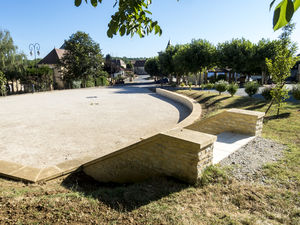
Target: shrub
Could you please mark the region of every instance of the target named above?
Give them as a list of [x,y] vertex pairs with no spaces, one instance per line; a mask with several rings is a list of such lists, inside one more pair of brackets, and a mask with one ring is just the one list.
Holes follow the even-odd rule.
[[252,82],[247,82],[245,85],[245,92],[251,97],[258,92],[259,88],[259,84],[255,81],[250,81]]
[[105,76],[101,76],[97,78],[96,78],[95,82],[96,80],[96,86],[107,86],[109,83],[106,77]]
[[221,93],[226,91],[228,88],[228,82],[223,80],[221,80],[215,83],[215,88],[219,93],[220,96],[221,94]]
[[184,87],[185,85],[182,81],[180,84],[180,87]]
[[294,86],[292,90],[292,94],[295,99],[300,100],[300,84],[298,84]]
[[237,91],[239,87],[238,84],[234,83],[232,83],[228,86],[228,90],[227,90],[231,95],[231,96],[235,95],[235,94]]
[[206,89],[208,89],[209,90],[214,88],[214,84],[210,83],[206,84]]
[[206,86],[205,84],[201,84],[200,86],[201,90],[204,90]]
[[262,93],[262,95],[266,101],[268,101],[272,100],[272,97],[271,92],[272,88],[271,87],[267,87],[263,89],[261,95]]
[[79,80],[80,81],[72,81],[72,87],[73,89],[77,89],[81,87],[81,83],[83,83]]
[[192,89],[192,82],[190,82],[188,83],[189,87],[190,92]]

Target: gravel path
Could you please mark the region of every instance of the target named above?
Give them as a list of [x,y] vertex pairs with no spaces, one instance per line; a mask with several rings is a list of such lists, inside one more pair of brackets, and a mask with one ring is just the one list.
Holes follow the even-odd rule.
[[232,166],[232,174],[237,180],[256,181],[261,183],[265,183],[265,177],[259,175],[262,170],[263,166],[269,163],[274,162],[281,158],[283,154],[283,150],[287,147],[283,145],[275,142],[271,140],[260,137],[256,137],[255,139],[251,141],[246,145],[235,152],[220,162],[221,166]]

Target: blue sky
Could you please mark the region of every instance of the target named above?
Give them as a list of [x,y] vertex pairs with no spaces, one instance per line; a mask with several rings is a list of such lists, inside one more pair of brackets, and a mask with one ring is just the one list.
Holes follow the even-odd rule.
[[[234,38],[239,38],[244,37],[255,43],[262,38],[276,39],[281,33],[272,31],[272,12],[269,12],[269,5],[272,0],[225,0],[181,0],[178,2],[175,0],[153,0],[153,4],[150,9],[152,11],[154,19],[158,20],[163,30],[163,36],[159,36],[151,35],[145,38],[141,39],[136,35],[133,39],[129,36],[120,37],[118,36],[111,39],[106,36],[107,26],[111,16],[114,12],[113,6],[114,0],[103,0],[103,4],[94,9],[91,5],[82,4],[79,8],[74,6],[74,0],[0,0],[0,29],[6,29],[10,31],[15,43],[21,51],[29,56],[28,44],[38,42],[41,47],[41,57],[45,56],[55,47],[60,47],[69,36],[79,30],[90,34],[93,39],[100,44],[103,54],[110,54],[114,56],[141,57],[146,57],[155,56],[157,52],[165,48],[169,39],[171,39],[172,44],[183,44],[189,42],[193,39],[206,39],[215,44]],[[297,42],[300,48],[300,11],[294,15],[294,22],[298,23],[292,37],[293,41]]]

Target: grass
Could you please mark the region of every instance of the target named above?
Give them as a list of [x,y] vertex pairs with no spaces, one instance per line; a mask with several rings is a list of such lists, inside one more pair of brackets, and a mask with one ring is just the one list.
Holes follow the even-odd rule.
[[[263,136],[277,141],[287,145],[287,149],[281,161],[265,166],[262,176],[268,178],[268,185],[262,185],[255,183],[239,182],[229,176],[224,168],[216,167],[210,167],[204,173],[202,178],[197,186],[190,186],[172,178],[166,177],[161,177],[135,184],[121,185],[97,183],[81,173],[72,175],[44,184],[28,184],[0,178],[0,224],[50,224],[54,223],[65,224],[200,224],[300,224],[300,104],[288,103],[282,113],[280,119],[274,119],[275,111],[267,115],[263,131]],[[266,110],[266,102],[253,98],[222,95],[197,91],[178,91],[178,92],[192,97],[202,104],[204,118],[227,108],[239,108],[262,111]]]

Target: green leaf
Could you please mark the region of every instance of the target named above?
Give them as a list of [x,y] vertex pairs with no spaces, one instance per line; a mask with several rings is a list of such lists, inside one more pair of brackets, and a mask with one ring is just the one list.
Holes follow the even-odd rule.
[[300,0],[294,0],[294,11],[296,11],[300,6]]
[[125,25],[122,25],[120,29],[120,35],[123,36],[124,36],[126,30]]
[[286,12],[286,18],[287,22],[291,22],[290,21],[293,16],[294,12],[294,4],[292,0],[288,0]]
[[98,3],[98,1],[96,0],[91,0],[91,3],[93,7],[96,7]]
[[75,0],[75,6],[78,7],[81,5],[82,0]]
[[269,11],[270,10],[271,10],[276,0],[273,0],[270,5]]
[[292,1],[293,0],[282,0],[276,7],[274,12],[273,21],[273,27],[274,31],[275,31],[286,25],[291,19],[294,13],[294,5]]

